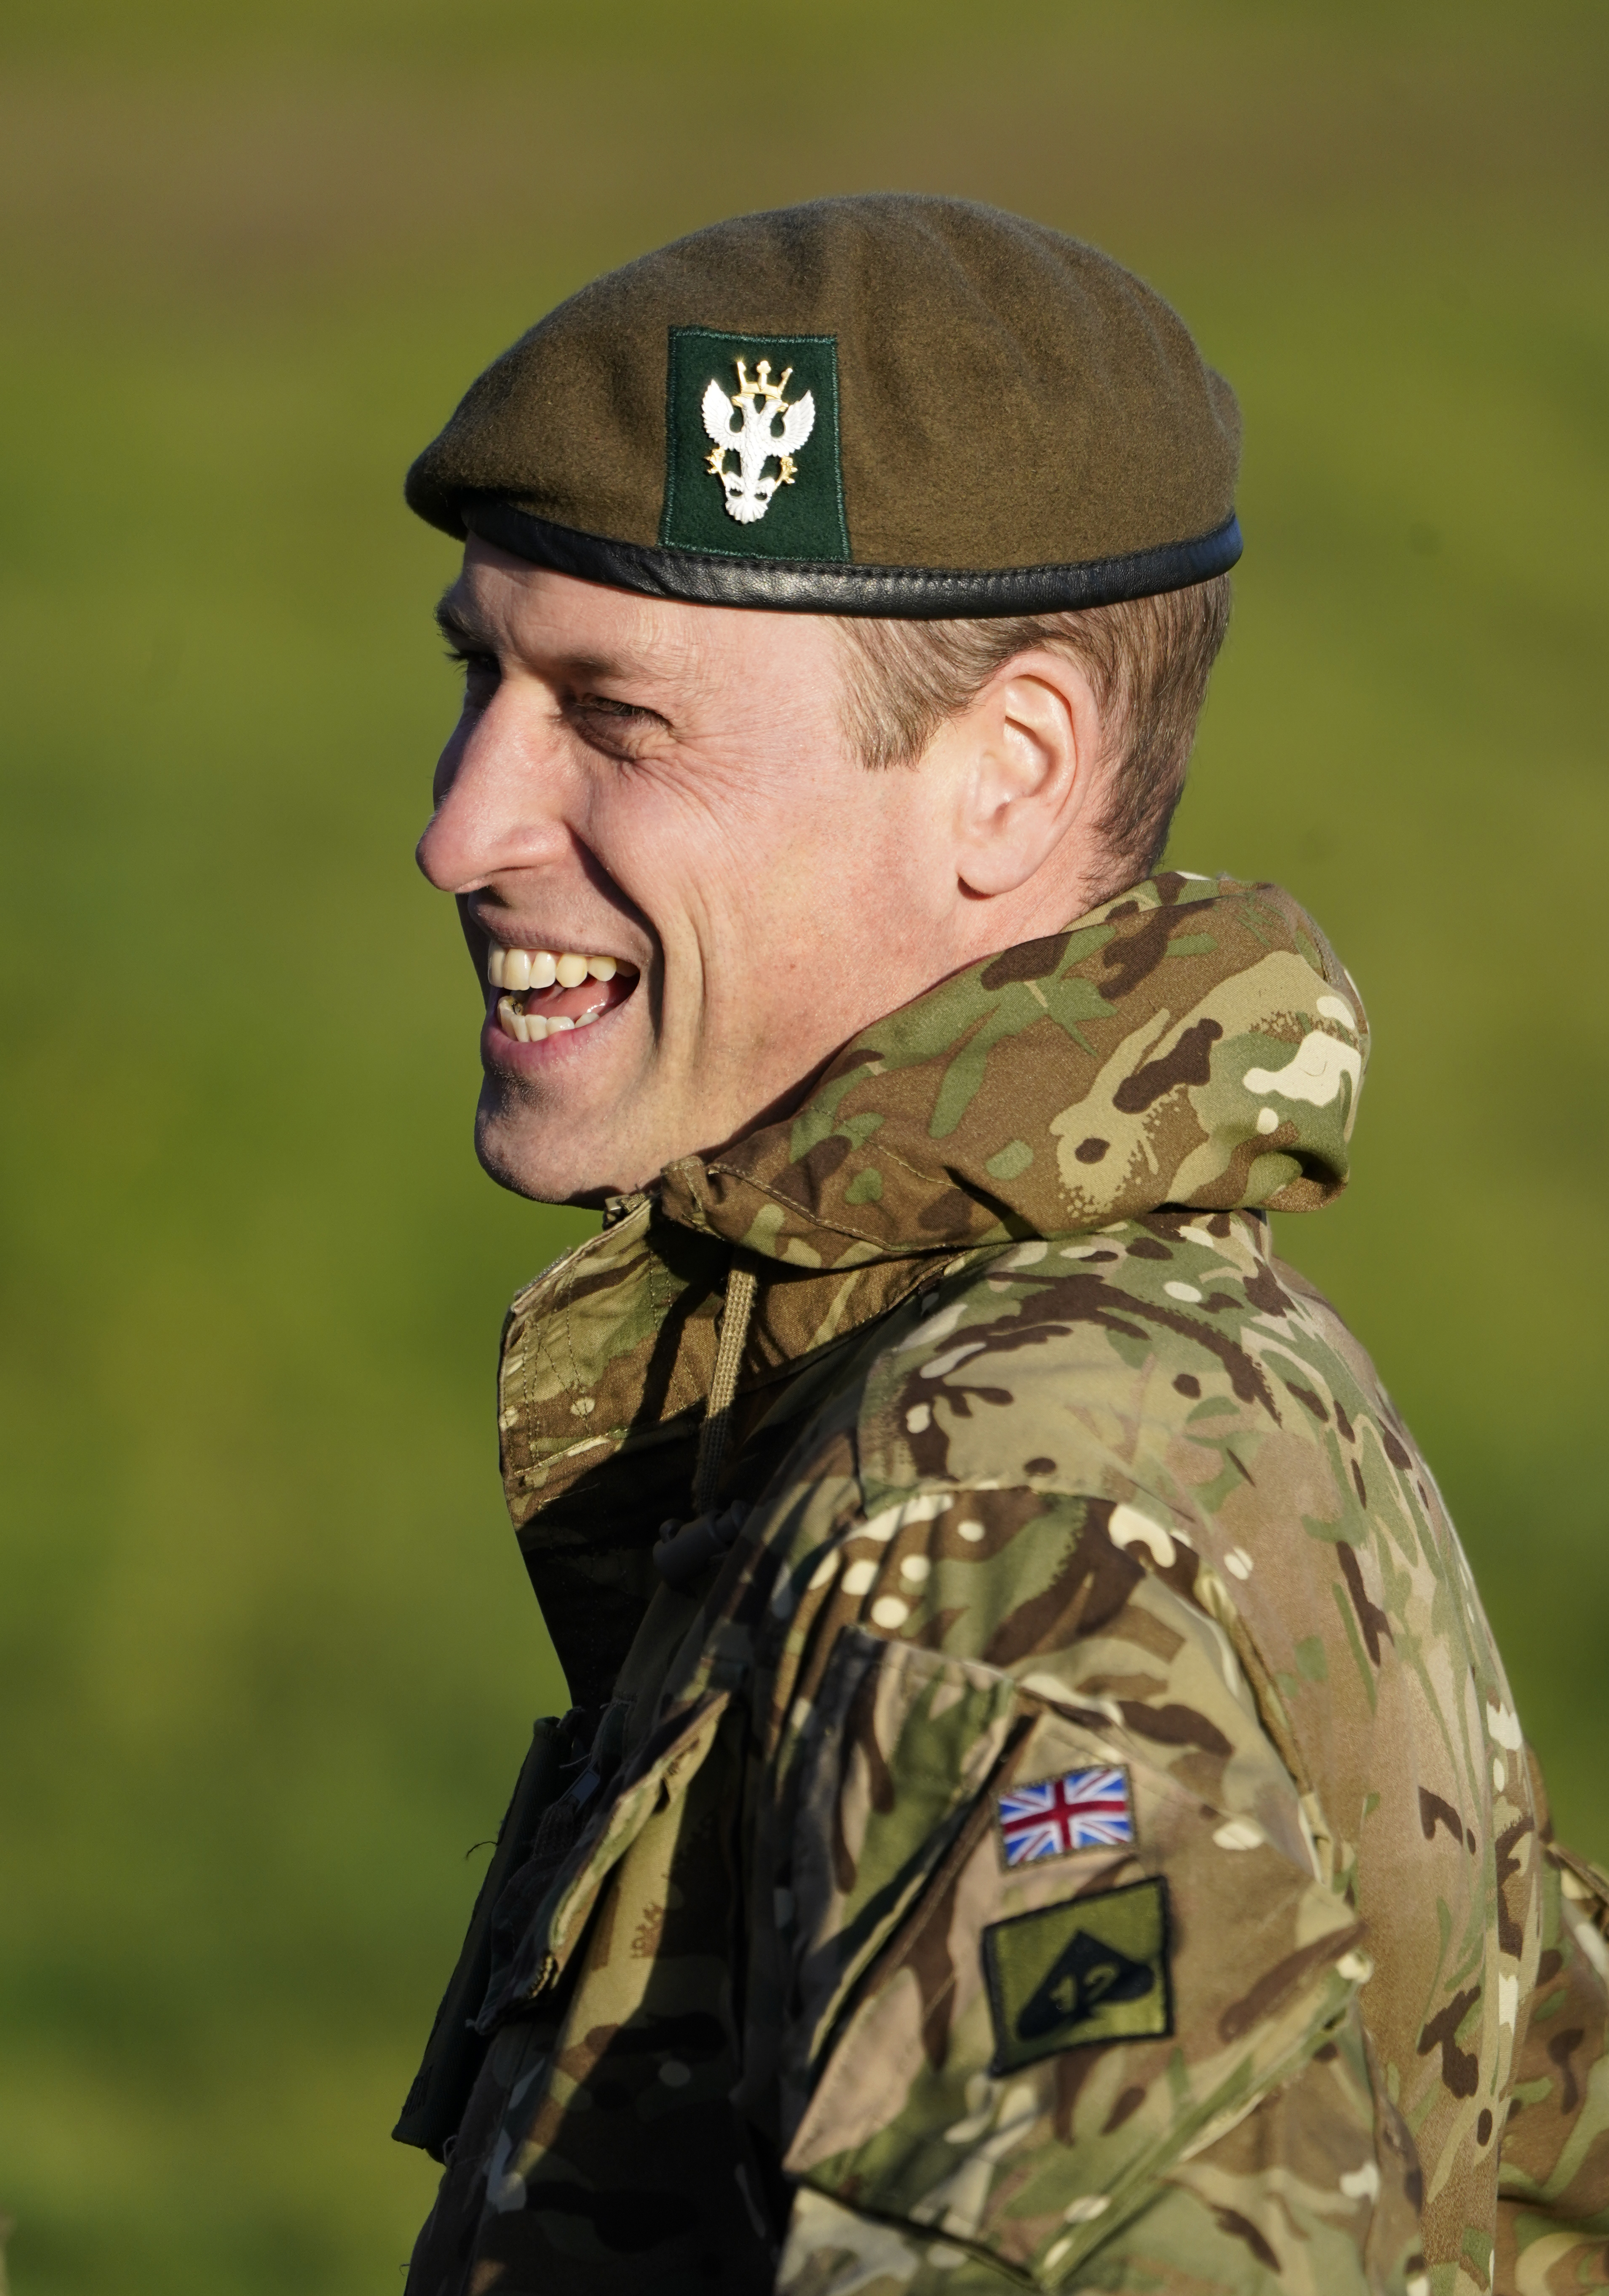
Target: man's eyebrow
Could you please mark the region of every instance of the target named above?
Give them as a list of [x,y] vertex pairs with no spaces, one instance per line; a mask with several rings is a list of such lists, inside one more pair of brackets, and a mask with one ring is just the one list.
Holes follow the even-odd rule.
[[566,673],[576,685],[584,687],[595,683],[624,683],[638,681],[652,674],[652,664],[627,657],[601,654],[577,654],[565,658],[563,665]]
[[492,634],[467,606],[450,591],[439,601],[433,614],[439,629],[451,645],[468,652],[495,652],[497,649]]
[[[443,595],[434,610],[434,619],[443,637],[454,647],[467,652],[497,654],[499,651],[498,636],[477,613],[472,603],[465,602],[450,590]],[[582,687],[596,681],[628,681],[653,674],[654,664],[623,656],[580,652],[564,657],[562,667],[565,676]]]

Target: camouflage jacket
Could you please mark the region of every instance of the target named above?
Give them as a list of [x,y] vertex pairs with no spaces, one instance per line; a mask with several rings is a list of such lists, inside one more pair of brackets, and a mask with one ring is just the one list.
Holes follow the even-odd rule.
[[[1269,1256],[1267,1210],[1318,1209],[1342,1187],[1367,1037],[1358,994],[1310,922],[1277,890],[1170,874],[941,984],[846,1047],[799,1115],[710,1161],[684,1160],[514,1301],[503,1343],[500,1424],[509,1504],[576,1705],[538,1730],[400,2135],[448,2161],[407,2283],[411,2295],[1003,2296],[1005,2290],[1546,2292],[1605,2285],[1609,2211],[1606,1885],[1555,1843],[1496,1649],[1438,1489],[1364,1354],[1312,1286]],[[687,1501],[732,1269],[759,1276],[703,1568],[667,1584],[654,1539]]]

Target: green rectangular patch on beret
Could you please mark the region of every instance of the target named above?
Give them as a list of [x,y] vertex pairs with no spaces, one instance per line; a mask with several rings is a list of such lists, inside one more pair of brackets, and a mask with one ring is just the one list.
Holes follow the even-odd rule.
[[982,1933],[982,1956],[997,2047],[990,2071],[997,2076],[1068,2048],[1166,2037],[1172,2032],[1172,1998],[1168,1952],[1168,1905],[1165,1882],[1153,1877],[1128,1886],[1048,1906],[990,1925]]
[[669,330],[665,488],[660,536],[661,545],[721,555],[842,562],[850,557],[841,469],[836,337],[830,335],[756,336],[684,326]]

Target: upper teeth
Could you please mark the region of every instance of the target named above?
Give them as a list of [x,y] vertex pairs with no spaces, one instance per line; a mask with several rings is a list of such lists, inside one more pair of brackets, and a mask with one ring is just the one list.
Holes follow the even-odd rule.
[[488,950],[487,974],[491,986],[514,991],[546,988],[555,983],[566,988],[579,986],[589,977],[601,981],[612,980],[619,970],[628,972],[636,969],[610,955],[592,955],[569,951],[562,953],[502,947],[493,942]]

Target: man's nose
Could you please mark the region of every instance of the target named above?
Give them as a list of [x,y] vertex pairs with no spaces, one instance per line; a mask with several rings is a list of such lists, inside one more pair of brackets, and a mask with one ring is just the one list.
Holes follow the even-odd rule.
[[562,846],[563,762],[557,744],[516,705],[515,697],[501,691],[488,709],[462,719],[442,752],[434,780],[435,808],[416,848],[417,865],[432,886],[456,895],[472,891],[502,871],[532,866],[552,858]]

